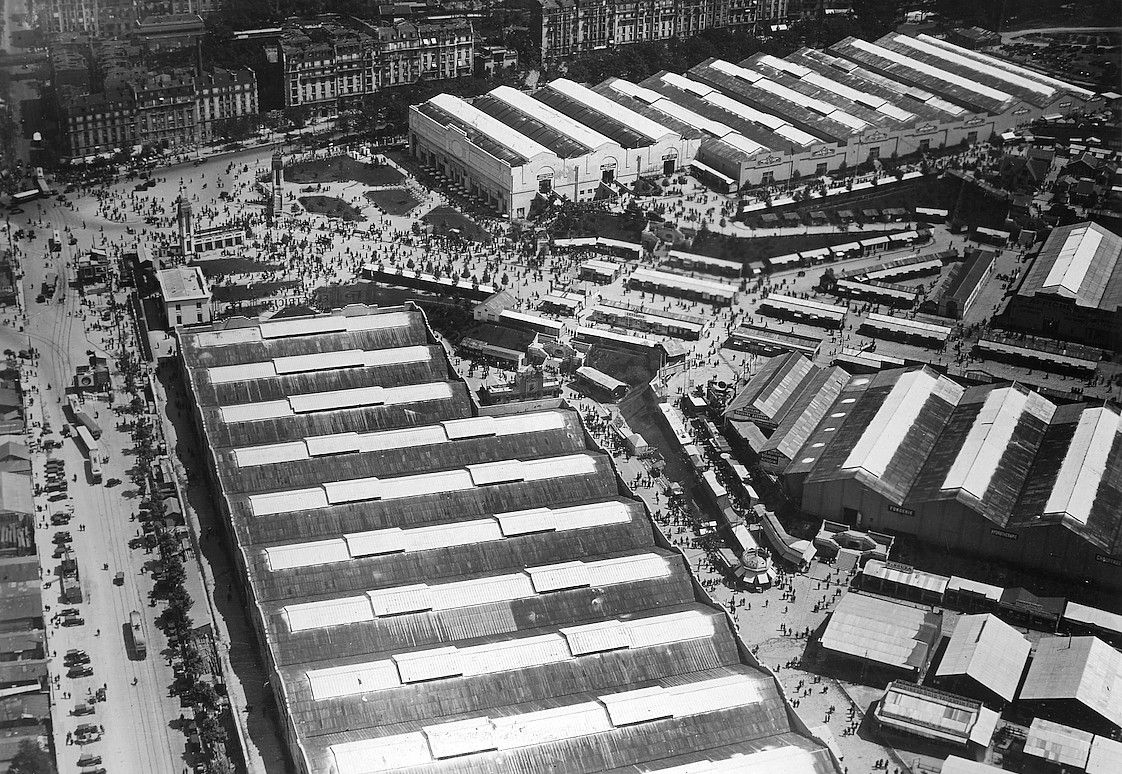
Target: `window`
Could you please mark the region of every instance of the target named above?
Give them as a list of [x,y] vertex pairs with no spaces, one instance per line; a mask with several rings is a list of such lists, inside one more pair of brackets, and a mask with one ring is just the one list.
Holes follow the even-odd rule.
[[602,182],[605,184],[610,184],[614,183],[615,179],[615,169],[602,170]]
[[978,131],[973,131],[968,133],[966,140],[968,144],[976,144],[978,137]]
[[761,185],[772,185],[774,182],[774,172],[768,171],[763,173],[761,180]]
[[880,153],[880,147],[870,148],[868,154],[868,160],[872,161],[879,159]]
[[930,150],[930,139],[925,139],[919,142],[919,150],[925,153]]
[[544,194],[548,194],[552,192],[552,179],[548,178],[539,181],[539,193]]
[[819,177],[825,176],[828,171],[828,163],[824,162],[816,164],[816,170],[815,175]]

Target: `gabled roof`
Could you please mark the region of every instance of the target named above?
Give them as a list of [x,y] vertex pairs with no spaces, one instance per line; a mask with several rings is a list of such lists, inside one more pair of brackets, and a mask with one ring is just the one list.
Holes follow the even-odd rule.
[[922,672],[941,630],[941,615],[923,609],[857,593],[847,593],[839,600],[820,639],[822,647],[835,652],[880,663],[893,668]]
[[987,688],[1006,701],[1013,701],[1031,649],[1031,643],[1015,629],[991,614],[960,616],[936,672],[936,676],[966,675]]
[[1019,698],[1023,700],[1074,700],[1116,726],[1122,725],[1122,654],[1097,637],[1046,636],[1039,641]]
[[696,592],[683,557],[659,540],[642,502],[622,495],[611,459],[587,444],[579,416],[566,406],[478,415],[418,311],[408,306],[395,309],[348,308],[337,313],[274,321],[224,322],[184,333],[181,348],[215,468],[281,689],[280,696],[307,771],[353,774],[426,767],[454,773],[505,769],[514,755],[534,772],[570,764],[599,772],[638,766],[666,768],[685,756],[763,755],[756,762],[790,761],[794,772],[836,772],[828,752],[814,740],[796,734],[776,681],[746,659],[725,614]]
[[1079,306],[1100,309],[1107,312],[1114,312],[1122,308],[1122,237],[1095,223],[1086,222],[1054,229],[1028,270],[1017,294],[1023,297],[1044,294],[1054,295],[1070,300]]

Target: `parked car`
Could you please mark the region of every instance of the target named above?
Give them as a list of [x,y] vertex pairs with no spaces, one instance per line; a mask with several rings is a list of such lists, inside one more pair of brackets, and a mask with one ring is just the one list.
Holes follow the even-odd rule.
[[90,659],[89,655],[84,650],[76,649],[72,649],[67,651],[64,657],[64,661],[67,665],[72,664],[80,664],[89,663]]
[[87,665],[77,665],[70,668],[67,674],[71,678],[78,678],[93,676],[93,668]]
[[63,525],[67,525],[72,517],[68,514],[58,513],[51,516],[51,524],[55,526]]
[[83,625],[84,623],[84,619],[80,617],[68,617],[61,620],[61,625],[67,627]]
[[72,714],[76,716],[80,716],[92,714],[95,712],[94,706],[88,703],[82,702],[84,703],[77,703],[72,710]]
[[70,531],[57,531],[53,537],[53,542],[58,543],[64,543],[72,541],[72,536]]
[[67,608],[59,611],[56,615],[59,617],[75,616],[80,615],[80,610],[73,608]]

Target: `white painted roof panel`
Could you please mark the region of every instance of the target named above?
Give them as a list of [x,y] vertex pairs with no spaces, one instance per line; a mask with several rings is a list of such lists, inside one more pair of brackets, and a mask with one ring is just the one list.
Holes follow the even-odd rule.
[[434,758],[438,760],[457,757],[497,749],[497,743],[490,718],[483,717],[424,727],[423,732],[427,739]]
[[430,100],[435,106],[462,120],[491,139],[528,160],[544,155],[549,157],[554,155],[548,148],[518,132],[459,98],[442,92]]
[[1068,235],[1042,286],[1042,290],[1065,290],[1072,294],[1078,293],[1086,277],[1103,238],[1102,233],[1088,225],[1081,228],[1073,229]]
[[1006,69],[993,66],[983,61],[962,54],[947,46],[938,46],[921,39],[892,33],[891,38],[894,42],[912,49],[926,53],[946,61],[1040,94],[1049,98],[1055,93],[1056,89],[1035,79],[1024,77]]
[[415,732],[331,745],[329,749],[338,774],[376,774],[386,771],[429,763],[433,760],[427,739],[420,732]]
[[374,614],[369,600],[364,596],[355,596],[305,603],[300,603],[286,606],[281,610],[291,632],[297,632],[312,629],[330,627],[374,620]]
[[426,611],[434,608],[434,596],[433,589],[424,583],[407,585],[369,591],[363,599],[372,612],[371,621],[374,616],[381,617]]
[[929,397],[933,395],[938,377],[925,370],[915,370],[901,375],[843,463],[842,469],[863,469],[875,477],[883,476],[889,463],[902,443]]
[[346,542],[340,538],[290,545],[269,547],[265,549],[265,554],[272,572],[301,567],[344,561],[350,558]]
[[274,377],[276,373],[273,362],[265,361],[265,362],[247,363],[232,365],[211,367],[206,370],[211,384],[222,384]]
[[636,131],[655,141],[671,136],[676,136],[675,132],[587,87],[565,78],[560,78],[550,82],[549,86],[559,92],[597,112],[619,121]]
[[407,653],[401,653],[391,656],[391,660],[395,664],[403,684],[407,684],[463,675],[465,659],[461,658],[461,653],[456,647],[448,646]]
[[1003,103],[1009,102],[1013,99],[1012,95],[984,85],[950,72],[913,59],[897,52],[857,38],[852,38],[849,43],[859,49],[917,72],[934,77]]
[[953,51],[976,61],[981,62],[993,67],[1010,71],[1045,84],[1053,85],[1056,89],[1072,92],[1086,98],[1094,97],[1094,92],[1078,86],[1052,77],[982,53],[969,50],[925,34],[921,34],[916,37],[922,41],[941,48]]
[[383,660],[362,664],[341,666],[310,670],[306,674],[311,688],[313,700],[318,701],[360,694],[368,692],[400,687],[402,683],[396,666],[392,661]]
[[528,94],[504,85],[500,85],[489,92],[489,95],[498,99],[539,121],[544,125],[554,129],[591,150],[614,144],[611,139],[580,123],[550,106],[535,99]]
[[1061,465],[1044,510],[1044,514],[1064,514],[1082,524],[1086,524],[1100,487],[1113,446],[1122,425],[1122,418],[1114,409],[1105,407],[1084,408]]

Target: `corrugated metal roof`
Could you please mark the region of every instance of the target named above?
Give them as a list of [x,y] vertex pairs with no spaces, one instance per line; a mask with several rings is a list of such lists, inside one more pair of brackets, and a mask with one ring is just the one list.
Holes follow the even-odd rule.
[[1044,507],[1044,514],[1061,514],[1085,525],[1089,521],[1093,505],[1119,433],[1122,429],[1122,418],[1115,409],[1104,407],[1084,409],[1060,467],[1055,483]]
[[822,647],[836,652],[881,663],[902,669],[921,670],[925,663],[934,640],[938,634],[940,617],[928,611],[864,595],[848,593],[842,597],[831,616],[821,639]]
[[1092,742],[1085,769],[1086,774],[1116,774],[1122,770],[1122,742],[1096,734]]
[[1094,734],[1040,718],[1034,718],[1025,738],[1024,753],[1065,766],[1073,766],[1084,771],[1089,755]]
[[[446,381],[453,398],[355,409],[325,404],[322,411],[227,424],[220,409],[368,386],[408,390],[446,378],[444,364],[419,312],[408,311],[406,326],[378,331],[340,331],[338,319],[261,340],[256,324],[234,342],[200,346],[200,335],[241,329],[226,323],[183,336],[188,378],[203,407],[202,422],[242,552],[280,683],[299,765],[318,774],[389,770],[434,764],[449,771],[494,770],[516,755],[530,772],[585,758],[590,769],[604,770],[698,754],[726,746],[750,753],[771,745],[803,745],[815,755],[818,774],[833,770],[819,743],[794,733],[773,680],[742,662],[735,637],[719,611],[696,597],[684,562],[654,546],[654,530],[637,501],[621,499],[609,458],[586,447],[577,416],[569,410],[470,418],[474,410],[461,383]],[[726,709],[709,692],[699,715],[679,715],[650,729],[613,727],[596,697],[657,684],[667,688],[734,672],[755,683],[764,700]],[[316,370],[213,385],[205,373],[208,368],[338,352],[372,352],[426,344],[432,357],[414,368]],[[528,571],[564,562],[580,562],[590,588],[537,594]],[[481,479],[507,478],[517,466],[521,479],[477,488],[467,467],[505,461],[504,471],[476,467]],[[349,355],[289,362],[301,368],[352,362]],[[477,731],[493,735],[482,742],[466,739]],[[477,722],[470,733],[448,723]],[[600,631],[583,628],[601,621],[614,622]],[[370,314],[350,307],[342,319]],[[318,506],[290,513],[291,504]],[[255,517],[255,503],[272,515]]]
[[942,484],[942,489],[961,489],[979,499],[983,499],[997,470],[999,461],[1011,441],[1023,413],[1031,414],[1047,424],[1051,419],[1055,406],[1044,398],[1021,387],[1006,387],[992,390],[986,397],[985,402]]
[[397,687],[402,684],[397,667],[393,661],[381,661],[351,666],[330,667],[308,671],[307,675],[314,699],[318,701],[367,692]]
[[849,38],[846,42],[851,46],[907,69],[981,95],[1000,103],[1009,103],[1013,98],[1011,94],[979,83],[975,80],[960,76],[945,69],[936,67],[873,43],[857,38]]
[[564,78],[559,78],[548,83],[549,87],[580,103],[589,109],[616,120],[620,120],[626,125],[646,136],[651,142],[674,136],[676,133],[664,126],[616,102],[610,100],[585,86]]
[[308,629],[329,627],[373,620],[374,614],[369,600],[362,596],[339,598],[319,602],[290,605],[284,609],[284,616],[290,631],[300,631]]
[[1078,637],[1046,636],[1039,641],[1020,694],[1020,700],[1074,699],[1115,725],[1122,725],[1122,655],[1100,639],[1089,636]]
[[458,118],[496,142],[529,160],[542,155],[553,155],[549,149],[513,129],[461,99],[447,94],[440,94],[428,100],[435,106]]
[[936,672],[936,676],[967,675],[1008,702],[1013,701],[1031,649],[1031,643],[1018,631],[991,614],[960,616]]
[[971,741],[985,748],[989,745],[997,718],[996,713],[986,709],[979,702],[906,682],[893,681],[875,709],[876,717],[883,724],[921,736],[953,742],[964,745]]
[[957,403],[962,393],[962,388],[926,369],[904,372],[896,382],[842,465],[846,469],[862,469],[876,477],[883,476],[889,463],[922,411],[927,401],[936,398],[952,404]]

